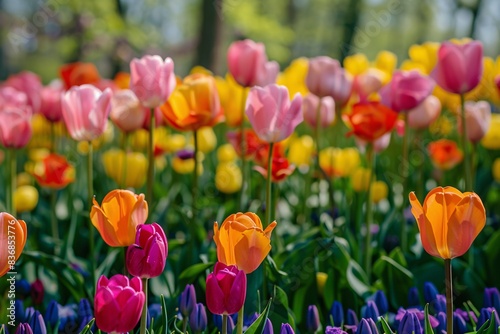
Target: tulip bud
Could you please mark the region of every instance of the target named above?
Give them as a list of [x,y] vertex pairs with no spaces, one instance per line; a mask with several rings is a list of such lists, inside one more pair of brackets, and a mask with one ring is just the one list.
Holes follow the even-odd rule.
[[341,327],[337,327],[327,326],[325,332],[325,334],[347,334],[347,332],[343,331]]
[[232,314],[237,312],[240,310],[244,303],[246,295],[246,275],[244,271],[240,270],[234,265],[227,266],[220,262],[215,263],[214,271],[207,277],[206,284],[206,297],[208,309],[214,314]]
[[499,313],[500,311],[500,294],[498,288],[494,287],[490,288],[485,288],[484,293],[484,300],[483,307],[491,307],[495,308]]
[[408,303],[409,307],[417,307],[417,309],[420,305],[420,301],[419,292],[417,288],[415,287],[413,287],[409,289],[408,294]]
[[340,326],[343,324],[344,320],[344,312],[342,304],[338,301],[334,301],[332,305],[330,310],[330,314],[333,320],[333,325],[336,326]]
[[15,334],[33,334],[33,332],[29,324],[27,323],[20,323],[16,330]]
[[316,280],[317,284],[318,292],[319,295],[323,295],[324,287],[326,282],[328,278],[328,274],[327,274],[323,272],[317,272],[316,275]]
[[438,294],[438,292],[436,286],[431,282],[425,282],[424,285],[424,300],[426,303],[430,303],[436,299]]
[[309,305],[308,308],[307,312],[306,325],[308,331],[314,333],[319,330],[320,326],[321,326],[319,317],[319,313],[317,307],[314,305]]
[[404,334],[405,333],[409,333],[422,334],[423,332],[420,322],[417,316],[414,312],[409,312],[407,311],[403,317],[399,324],[398,331],[398,333]]
[[273,326],[271,321],[268,317],[266,320],[262,334],[274,334]]
[[377,334],[379,333],[377,327],[375,323],[371,318],[367,319],[362,318],[360,322],[356,332],[356,334]]
[[223,193],[228,194],[232,194],[240,190],[242,186],[242,173],[240,167],[236,163],[232,162],[223,162],[218,165],[216,169],[215,180],[215,185],[218,190]]
[[186,317],[190,315],[193,311],[194,308],[196,304],[196,292],[194,287],[192,284],[188,284],[180,295],[179,300],[179,309],[182,315]]
[[280,334],[295,334],[294,330],[293,329],[290,324],[286,323],[285,323],[281,325],[281,327]]
[[194,305],[193,309],[189,317],[189,323],[191,330],[195,332],[196,333],[200,333],[204,331],[206,329],[207,325],[207,316],[206,312],[205,307],[202,303],[196,303],[198,304]]
[[40,312],[37,310],[31,311],[30,309],[29,313],[30,315],[27,320],[34,334],[47,334],[47,331],[45,323],[43,318]]
[[447,329],[447,317],[445,312],[439,312],[438,314],[437,312],[436,318],[439,323],[438,326],[433,330],[437,333],[445,333]]
[[355,310],[349,309],[347,311],[346,320],[345,324],[347,325],[356,327],[359,323]]
[[366,305],[362,308],[362,318],[368,319],[372,319],[374,321],[378,321],[378,318],[380,315],[378,308],[376,304],[373,300],[369,300]]
[[30,294],[30,291],[31,287],[29,282],[25,279],[18,279],[20,280],[16,280],[16,293],[17,297],[24,298]]
[[18,187],[14,192],[14,196],[13,200],[16,212],[20,213],[32,211],[37,205],[39,196],[38,197],[38,192],[36,188],[30,185],[24,185]]
[[371,192],[371,198],[374,203],[378,203],[382,200],[388,197],[388,188],[387,184],[383,181],[375,181],[372,183]]
[[45,314],[45,320],[46,320],[48,325],[49,325],[52,330],[59,320],[59,311],[60,305],[55,300],[51,300],[51,301],[47,307]]
[[[235,321],[233,316],[228,316],[227,319],[227,334],[232,334],[235,326]],[[220,315],[214,314],[214,315],[213,319],[220,333],[222,330],[222,315]],[[236,316],[237,316],[237,314],[233,315]]]
[[33,304],[36,305],[40,304],[43,302],[44,294],[44,286],[41,280],[40,279],[36,279],[31,285],[31,289],[30,293]]
[[382,290],[377,290],[374,295],[373,297],[376,305],[381,316],[388,312],[388,302],[387,298],[385,294]]
[[77,312],[77,316],[78,322],[80,325],[78,329],[79,332],[94,318],[92,309],[89,300],[85,298],[82,298],[79,303],[78,305]]
[[361,167],[358,167],[351,176],[351,181],[354,191],[358,192],[367,191],[369,187],[371,175],[371,171],[369,169]]
[[24,308],[24,304],[22,300],[16,299],[15,302],[15,313],[17,318],[16,321],[21,322],[25,322],[26,320],[25,315],[26,313]]
[[231,144],[222,144],[217,150],[217,159],[218,159],[220,163],[227,162],[231,162],[235,161],[238,157],[236,152],[234,148]]

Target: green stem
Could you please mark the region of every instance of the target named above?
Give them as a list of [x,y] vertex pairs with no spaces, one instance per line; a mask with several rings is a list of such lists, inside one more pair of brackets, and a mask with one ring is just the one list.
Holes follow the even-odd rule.
[[245,134],[245,113],[246,99],[244,98],[245,94],[245,87],[242,96],[241,103],[242,101],[241,110],[241,117],[240,130],[239,128],[240,134],[240,149],[241,169],[243,178],[242,179],[242,184],[239,201],[240,207],[239,211],[246,212],[245,194],[247,187],[249,190],[246,174],[247,174],[246,167],[247,163],[246,158],[246,151],[247,146]]
[[[402,211],[402,215],[404,218],[404,211],[406,207],[407,203],[407,199],[409,179],[409,133],[408,116],[408,112],[403,112],[404,120],[403,152],[402,170],[403,182],[403,194]],[[407,243],[408,238],[407,225],[403,218],[401,226],[401,248],[404,254],[407,250]]]
[[464,153],[464,157],[463,161],[465,170],[465,191],[472,191],[473,189],[472,181],[471,164],[469,155],[467,139],[466,124],[465,100],[464,93],[460,95],[461,107],[461,127],[462,133],[461,138],[462,148]]
[[[416,190],[417,198],[422,201],[423,201],[424,190],[425,186],[424,182],[417,182],[416,185]],[[417,180],[424,180],[424,173],[425,161],[423,160],[419,162],[418,171],[418,175]],[[422,141],[422,130],[418,130],[416,133],[415,140],[416,143],[421,143]],[[403,199],[406,199],[406,195],[405,198]]]
[[56,138],[56,132],[55,123],[53,122],[51,122],[50,131],[51,129],[51,147],[50,151],[51,153],[55,153],[57,151]]
[[244,306],[242,306],[242,307],[238,312],[237,333],[236,331],[237,334],[242,334],[243,332],[243,326],[244,310]]
[[269,144],[269,152],[267,170],[266,193],[266,207],[265,211],[266,215],[266,219],[264,223],[264,228],[268,226],[271,222],[272,217],[271,213],[272,211],[271,207],[272,208],[271,204],[272,200],[271,195],[272,197],[271,189],[272,191],[272,166],[273,156],[274,144],[273,142]]
[[198,149],[199,151],[198,144],[198,139],[197,130],[193,130],[194,146],[194,166],[193,177],[192,198],[192,217],[194,221],[196,219],[197,211],[197,206],[196,204],[198,192]]
[[228,316],[227,314],[223,314],[222,317],[222,330],[221,334],[227,334],[227,324]]
[[142,311],[140,327],[140,334],[145,334],[146,332],[147,318],[148,295],[148,278],[142,278],[143,291],[145,296],[144,303]]
[[[91,140],[88,143],[87,175],[88,195],[88,201],[90,208],[92,208],[94,195],[93,184],[93,146]],[[91,266],[91,273],[92,281],[95,287],[96,281],[96,261],[95,256],[94,233],[94,226],[89,218],[89,251],[91,259],[90,258]],[[90,215],[90,209],[89,212]]]
[[367,147],[368,168],[370,172],[370,176],[368,188],[366,208],[366,227],[365,250],[365,269],[367,276],[370,282],[371,272],[371,255],[372,251],[371,246],[371,226],[373,223],[373,214],[372,201],[371,190],[374,179],[375,170],[374,166],[375,158],[375,153],[373,149],[373,145],[371,142]]
[[183,316],[182,323],[182,333],[187,333],[187,332],[188,317],[187,316]]
[[154,140],[155,118],[155,112],[153,107],[150,112],[150,125],[149,134],[148,157],[148,169],[147,180],[146,199],[150,207],[154,206],[153,205],[153,196],[154,174]]
[[120,183],[120,185],[119,185],[121,189],[125,189],[126,187],[127,173],[127,157],[128,137],[128,133],[124,131],[122,138],[122,143],[121,143],[123,154],[124,152],[122,164],[122,173]]
[[57,223],[56,210],[57,190],[55,189],[51,189],[50,200],[50,212],[51,222],[52,234],[54,245],[54,254],[59,257],[60,251],[60,247],[59,228]]
[[451,259],[444,259],[445,271],[445,276],[446,298],[447,320],[447,333],[453,333],[453,295],[452,278],[452,274]]
[[12,148],[8,148],[6,151],[7,159],[7,166],[8,170],[6,183],[7,187],[6,202],[6,206],[7,212],[16,217],[15,206],[13,201],[14,197],[14,193],[16,188],[16,171],[17,167],[16,160],[16,149]]

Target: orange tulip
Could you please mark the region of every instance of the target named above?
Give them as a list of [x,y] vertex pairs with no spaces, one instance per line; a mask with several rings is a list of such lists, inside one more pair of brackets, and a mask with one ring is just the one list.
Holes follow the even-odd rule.
[[64,83],[66,90],[73,86],[77,86],[85,84],[97,84],[100,80],[100,76],[98,71],[95,65],[91,63],[77,62],[63,65],[60,69],[60,76]]
[[270,241],[271,233],[277,224],[274,220],[264,231],[260,218],[256,214],[251,212],[243,213],[239,213],[233,214],[226,218],[222,224],[220,230],[217,222],[214,223],[214,240],[217,246],[217,253],[218,261],[228,265],[235,265],[241,270],[248,274],[254,271],[260,265],[271,249]]
[[427,253],[433,256],[439,257],[443,259],[451,259],[462,255],[468,250],[479,233],[485,225],[486,218],[485,209],[479,196],[472,192],[467,192],[463,193],[452,187],[436,187],[428,193],[422,206],[412,191],[409,196],[413,214],[417,222],[420,232],[422,244]]
[[168,124],[178,130],[182,131],[197,130],[204,126],[212,126],[219,122],[223,117],[222,110],[214,78],[200,73],[196,73],[186,77],[181,85],[176,88],[166,103],[159,107]]
[[463,160],[463,154],[454,141],[446,139],[441,139],[436,141],[429,143],[427,147],[430,157],[434,165],[438,168],[442,170],[448,170],[454,167]]
[[388,132],[392,130],[396,122],[398,114],[394,111],[378,102],[370,101],[372,102],[364,102],[356,103],[352,108],[352,112],[345,117],[349,125],[352,129],[349,134],[353,134],[358,138],[368,142],[372,142],[381,137]]
[[27,239],[27,228],[26,223],[22,220],[18,220],[8,213],[4,212],[0,212],[0,277],[4,276],[9,270],[15,271],[15,263],[21,254]]
[[92,223],[100,233],[102,238],[109,246],[116,247],[124,247],[132,245],[135,241],[136,231],[136,225],[144,224],[148,216],[148,205],[144,198],[144,194],[137,195],[128,190],[117,189],[108,193],[104,198],[101,207],[94,198],[93,201],[93,206],[91,210],[90,216]]

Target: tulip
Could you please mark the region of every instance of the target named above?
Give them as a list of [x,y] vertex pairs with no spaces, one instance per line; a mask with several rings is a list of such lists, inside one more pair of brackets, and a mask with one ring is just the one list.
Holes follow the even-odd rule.
[[262,334],[274,334],[273,325],[270,319],[268,317],[265,322]]
[[244,303],[246,295],[246,285],[247,281],[245,272],[233,265],[227,266],[221,262],[217,262],[212,273],[208,275],[206,282],[206,299],[208,309],[214,314],[226,315],[238,312],[242,307]]
[[307,86],[310,92],[320,97],[331,96],[334,100],[336,105],[343,106],[348,100],[351,94],[353,82],[352,76],[342,68],[337,60],[324,56],[309,59],[309,66],[306,81]]
[[39,311],[32,308],[28,308],[26,313],[27,313],[27,322],[31,328],[34,334],[46,334],[47,332],[46,326],[43,317]]
[[260,265],[271,249],[270,240],[271,234],[277,223],[273,220],[264,231],[260,218],[257,215],[251,212],[239,213],[233,214],[227,217],[222,224],[220,230],[217,222],[214,223],[214,240],[217,246],[217,255],[219,262],[228,265],[234,265],[248,274],[254,271]]
[[287,156],[290,163],[294,165],[299,166],[299,168],[309,166],[311,165],[314,152],[314,141],[311,136],[305,135],[300,137],[293,139],[289,145],[288,156]]
[[15,271],[15,263],[21,254],[27,239],[27,228],[26,223],[22,220],[18,220],[8,213],[4,212],[0,212],[0,278],[10,271]]
[[196,294],[194,286],[191,284],[187,284],[184,290],[180,295],[179,300],[179,309],[182,315],[185,317],[189,316],[193,311],[196,305]]
[[55,83],[48,86],[43,87],[41,91],[41,98],[40,113],[44,115],[46,119],[52,122],[59,122],[63,117],[62,113],[61,96],[63,91],[63,87],[58,83]]
[[18,279],[20,280],[16,280],[16,297],[22,298],[23,299],[27,297],[30,293],[31,286],[29,282],[25,279]]
[[274,83],[279,71],[279,66],[275,61],[268,62],[265,50],[265,46],[261,43],[257,43],[251,40],[248,39],[234,42],[229,46],[227,55],[228,69],[231,74],[238,83],[244,87],[259,86],[263,86]]
[[333,325],[340,326],[344,323],[344,312],[342,303],[339,301],[334,301],[330,309],[330,315],[332,319],[333,323]]
[[374,321],[370,318],[368,319],[361,319],[356,331],[356,334],[377,334],[379,333],[376,325]]
[[218,92],[220,99],[221,106],[224,112],[226,124],[231,127],[239,127],[243,119],[242,108],[246,99],[246,91],[244,87],[240,86],[230,74],[228,74],[225,79],[218,77],[215,78]]
[[[175,172],[181,174],[189,174],[193,173],[195,166],[194,155],[194,151],[185,149],[187,150],[182,150],[178,151],[172,161],[172,167]],[[198,157],[198,161],[197,172],[200,176],[203,172],[203,166],[202,162],[204,155],[199,151]]]
[[408,126],[412,128],[419,129],[423,129],[428,128],[430,124],[434,122],[437,119],[441,112],[441,103],[437,97],[430,95],[424,101],[414,108],[408,111],[407,118]]
[[343,331],[341,327],[337,327],[327,326],[325,332],[325,334],[347,334],[347,332]]
[[372,183],[371,190],[371,198],[374,203],[378,203],[384,199],[386,199],[388,195],[388,185],[383,181],[375,181]]
[[297,94],[290,103],[287,87],[272,84],[265,87],[253,87],[250,91],[247,99],[246,110],[246,114],[254,130],[259,138],[264,141],[270,143],[278,142],[285,139],[291,135],[297,125],[303,121],[303,115],[301,111],[302,98]]
[[461,94],[467,93],[476,87],[480,82],[483,70],[483,48],[481,42],[477,41],[472,41],[461,44],[456,44],[445,40],[441,45],[438,51],[438,60],[435,68],[432,73],[432,76],[439,86],[450,93]]
[[131,132],[140,129],[146,121],[146,113],[139,100],[133,91],[129,89],[124,89],[116,92],[113,96],[111,102],[111,106],[110,117],[114,124],[115,124],[124,132]]
[[32,136],[31,117],[30,109],[11,107],[7,106],[0,110],[0,143],[7,148],[21,148],[27,145]]
[[231,144],[222,144],[217,150],[217,158],[220,163],[231,162],[233,162],[237,160],[238,156],[235,149],[234,148]]
[[62,98],[62,111],[64,120],[68,131],[71,137],[77,141],[91,141],[103,134],[106,128],[108,116],[111,106],[111,90],[107,89],[103,92],[94,86],[85,84],[80,86],[75,86],[65,93]]
[[500,293],[497,287],[492,287],[490,288],[485,288],[484,293],[483,303],[483,307],[492,307],[496,309],[497,311],[500,310]]
[[174,128],[181,131],[191,131],[198,130],[204,126],[212,126],[219,122],[223,117],[219,96],[217,90],[215,79],[213,77],[197,73],[187,76],[183,81],[174,91],[166,103],[159,107],[167,123]]
[[[489,103],[485,101],[481,101],[475,102],[471,101],[467,101],[465,104],[465,118],[467,125],[466,131],[467,137],[471,142],[476,143],[482,139],[485,135],[489,128],[491,120],[491,107]],[[462,130],[461,123],[461,118],[458,118],[458,127],[460,134]]]
[[67,90],[74,86],[78,86],[86,84],[95,84],[100,81],[100,77],[97,69],[95,65],[91,63],[76,62],[63,65],[60,69],[60,76],[64,83],[65,87]]
[[481,144],[486,148],[492,150],[496,150],[500,149],[500,114],[492,114],[491,116],[491,120],[489,128],[485,135],[481,141]]
[[295,334],[295,333],[293,329],[290,324],[286,323],[282,323],[280,331],[280,334]]
[[425,198],[423,208],[413,192],[411,192],[409,196],[413,214],[417,222],[420,232],[422,244],[424,248],[430,255],[446,259],[451,259],[463,255],[470,247],[476,237],[485,225],[486,218],[484,206],[479,196],[472,192],[467,192],[463,193],[452,187],[435,187]]
[[[266,143],[260,140],[256,133],[252,130],[246,128],[243,133],[244,133],[246,146],[245,153],[245,158],[253,158],[259,150],[261,146],[265,145]],[[230,132],[226,135],[229,142],[234,148],[238,155],[241,156],[241,149],[240,145],[241,141],[241,132]]]
[[60,189],[65,187],[74,181],[75,177],[75,168],[68,162],[64,156],[51,153],[43,158],[42,160],[36,163],[33,174],[40,186],[55,189]]
[[43,282],[39,279],[37,278],[31,285],[30,292],[30,296],[34,305],[42,304],[44,298],[44,294],[45,292]]
[[189,316],[189,323],[191,330],[195,332],[196,333],[200,333],[204,331],[206,329],[207,325],[207,316],[206,312],[205,307],[202,303],[199,303],[195,304],[192,311]]
[[373,321],[377,321],[380,314],[377,305],[373,300],[369,300],[366,305],[362,308],[362,318],[368,319],[372,319]]
[[438,168],[442,170],[448,170],[454,167],[463,160],[463,154],[455,142],[447,139],[441,139],[436,141],[429,143],[427,147],[430,157],[434,165]]
[[346,148],[342,149],[338,148],[329,147],[320,151],[319,162],[322,169],[330,176],[339,177],[343,177],[351,175],[356,168],[360,165],[361,161],[359,151],[355,148]]
[[359,192],[368,191],[371,177],[371,170],[367,168],[362,167],[358,167],[352,172],[351,177],[351,181],[354,191]]
[[27,100],[27,104],[31,109],[34,113],[38,113],[40,110],[42,85],[39,76],[31,72],[26,71],[13,75],[12,75],[6,80],[5,85],[13,88],[20,92],[26,93]]
[[431,42],[427,42],[420,45],[413,45],[409,48],[408,52],[410,60],[406,60],[402,63],[401,68],[405,70],[416,69],[420,70],[423,73],[429,75],[432,71],[436,64],[437,60],[437,55],[439,47],[439,43]]
[[[146,180],[147,160],[143,153],[137,152],[127,152],[117,149],[110,149],[102,154],[102,160],[106,175],[114,180],[116,184],[121,184],[125,187],[139,188],[143,186]],[[127,167],[126,172],[123,167],[124,163]]]
[[417,71],[412,71],[406,72],[402,71],[398,71],[394,74],[390,83],[382,88],[380,92],[382,103],[397,112],[401,112],[410,110],[421,104],[432,92],[434,85],[433,80],[428,77],[421,74]]
[[127,269],[131,275],[143,278],[150,278],[159,276],[164,270],[168,253],[168,246],[167,239],[163,230],[160,225],[155,223],[146,225],[144,224],[137,225],[137,230],[135,238],[135,243],[128,247],[126,254],[126,265]]
[[[199,152],[206,153],[208,153],[214,150],[217,146],[217,138],[214,131],[212,127],[206,126],[205,127],[201,127],[197,132],[197,140],[198,148]],[[194,144],[194,140],[192,140],[193,146]]]
[[500,325],[500,318],[498,314],[498,311],[493,308],[482,308],[480,311],[480,315],[478,319],[477,326],[477,328],[480,328],[489,318],[490,322],[489,328],[494,328],[493,332],[498,334],[498,330],[497,330]]
[[398,329],[398,333],[403,334],[422,334],[423,330],[420,324],[420,322],[416,314],[412,312],[406,312],[399,324]]
[[82,298],[78,304],[77,315],[79,317],[77,317],[79,325],[78,331],[80,331],[94,318],[92,309],[89,300],[85,298]]
[[[281,182],[285,180],[288,176],[292,174],[295,169],[295,165],[290,165],[289,162],[285,156],[283,156],[279,149],[273,151],[271,167],[271,181],[275,183]],[[258,165],[254,166],[254,170],[260,173],[265,178],[267,178],[268,174],[267,166],[269,157],[268,157],[262,161],[262,165],[266,167],[263,167]]]
[[103,200],[101,207],[94,198],[90,215],[91,221],[94,226],[99,232],[104,241],[111,247],[123,247],[132,245],[135,241],[137,225],[144,224],[148,216],[148,205],[144,198],[143,194],[137,195],[130,191],[126,190],[113,190],[106,195]]
[[345,324],[352,327],[356,328],[357,327],[359,323],[356,313],[354,310],[350,309],[347,310],[346,320]]
[[385,294],[382,290],[377,290],[373,296],[373,299],[381,315],[383,315],[387,313],[389,307],[387,298]]
[[131,73],[130,76],[130,88],[135,94],[141,102],[144,107],[149,108],[153,108],[157,107],[166,101],[176,86],[176,81],[174,71],[174,63],[170,57],[164,60],[159,56],[146,55],[139,59],[135,58],[131,61],[130,66]]
[[[320,99],[320,98],[315,95],[308,93],[303,100],[302,107],[305,121],[309,125],[314,129],[316,128],[317,124],[323,128],[325,128],[333,124],[335,117],[335,103],[333,99],[329,96],[324,97]],[[321,102],[321,106],[318,112],[318,106]],[[318,123],[318,114],[320,119]]]
[[[20,323],[17,328],[15,334],[33,334],[33,332],[29,324],[27,323]],[[6,329],[6,324],[1,326],[5,326],[4,329]]]
[[308,331],[314,333],[319,330],[320,326],[321,326],[319,317],[319,313],[317,307],[314,305],[309,305],[308,307],[306,321],[306,326]]
[[97,327],[104,332],[115,332],[122,333],[132,331],[138,323],[145,300],[145,296],[142,290],[142,282],[139,277],[134,277],[130,280],[125,276],[117,274],[109,279],[104,276],[100,277],[97,283],[96,292],[94,300],[95,319]]
[[74,307],[76,305],[67,305],[65,306],[61,306],[59,309],[59,331],[75,330],[77,329],[79,324],[77,322],[77,314]]
[[397,113],[391,109],[377,102],[367,102],[363,103],[357,103],[353,106],[350,114],[345,116],[352,129],[349,134],[353,134],[358,138],[368,142],[372,142],[381,137],[388,132],[394,127],[397,117]]
[[215,181],[215,185],[218,190],[223,193],[228,194],[232,194],[237,192],[241,189],[243,180],[242,173],[240,167],[236,163],[232,162],[223,162],[216,166]]
[[308,93],[308,89],[306,83],[306,78],[308,70],[308,59],[304,57],[299,57],[301,58],[294,59],[287,68],[284,69],[278,76],[276,83],[287,87],[289,91],[292,96],[298,93],[304,96]]
[[14,206],[17,213],[28,212],[33,210],[37,206],[38,202],[39,195],[37,189],[30,185],[22,185],[17,188],[14,192],[13,199]]
[[359,74],[355,76],[353,84],[353,93],[356,93],[359,97],[360,102],[366,102],[371,94],[378,92],[382,88],[385,75],[385,73],[375,68],[369,68],[365,73]]

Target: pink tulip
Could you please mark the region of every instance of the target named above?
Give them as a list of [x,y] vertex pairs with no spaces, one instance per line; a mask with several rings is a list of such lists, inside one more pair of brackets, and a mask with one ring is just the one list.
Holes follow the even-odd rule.
[[94,86],[87,84],[79,86],[74,86],[62,96],[62,110],[63,116],[68,132],[73,139],[79,141],[90,141],[99,137],[104,131],[106,127],[111,106],[111,90],[107,89],[103,92]]
[[52,122],[57,122],[61,120],[63,116],[62,115],[61,96],[64,89],[62,83],[60,85],[56,84],[53,84],[42,88],[41,93],[41,100],[40,113],[44,115],[46,119]]
[[146,278],[157,277],[163,272],[168,254],[168,248],[167,239],[163,230],[160,225],[155,223],[151,224],[142,224],[137,226],[137,229],[135,243],[128,247],[126,255],[126,263],[127,269],[131,275]]
[[481,42],[477,41],[473,41],[463,44],[456,44],[445,40],[441,45],[438,52],[438,61],[431,75],[440,87],[449,92],[459,94],[463,94],[472,90],[479,84],[483,71],[483,48]]
[[273,61],[268,61],[265,51],[265,46],[261,43],[257,43],[251,40],[247,39],[245,40],[233,42],[228,49],[227,58],[229,71],[235,80],[241,85],[245,87],[258,86],[263,86],[274,83],[279,71],[279,65]]
[[176,80],[174,72],[174,62],[170,57],[164,60],[159,56],[146,55],[140,59],[134,58],[130,64],[131,73],[130,78],[130,88],[136,95],[143,105],[148,108],[154,108],[166,102],[176,85]]
[[423,100],[429,96],[434,88],[434,84],[433,80],[426,76],[421,74],[419,71],[413,70],[415,71],[396,71],[393,76],[391,82],[382,88],[380,92],[382,103],[394,110],[398,112],[407,111],[416,107],[423,102]]
[[206,282],[206,301],[208,309],[214,314],[224,315],[233,314],[239,311],[242,307],[245,301],[246,295],[246,289],[247,281],[245,272],[242,270],[238,270],[236,266],[234,265],[227,266],[220,262],[217,262],[212,273],[208,275]]
[[[320,98],[313,94],[309,93],[304,97],[302,104],[304,119],[314,130],[316,128],[318,111],[318,105],[320,102]],[[321,99],[321,107],[319,111],[320,121],[319,125],[323,128],[326,128],[334,122],[335,118],[335,102],[330,96],[326,96]]]
[[408,111],[407,118],[408,126],[415,129],[423,129],[427,128],[439,117],[441,110],[441,102],[436,96],[430,95],[421,103],[416,107]]
[[12,87],[6,86],[0,88],[0,109],[8,106],[12,107],[25,109],[28,105],[27,98],[26,94]]
[[115,91],[111,101],[111,107],[110,118],[123,132],[130,132],[142,128],[143,125],[146,119],[146,111],[148,109],[143,107],[134,92],[128,89]]
[[500,93],[500,75],[497,75],[494,80],[496,86],[498,90],[499,95]]
[[27,145],[32,136],[31,117],[30,107],[25,107],[24,109],[7,106],[7,107],[0,109],[0,141],[3,146],[9,148],[21,148]]
[[369,68],[366,72],[355,76],[352,90],[358,94],[360,101],[368,101],[368,97],[372,94],[378,92],[382,88],[383,84],[383,79],[384,73],[376,68]]
[[306,80],[306,84],[310,92],[320,97],[331,96],[335,101],[338,106],[343,106],[348,100],[352,91],[353,81],[352,76],[343,69],[338,61],[326,56],[320,56],[309,60],[309,66]]
[[[465,104],[465,112],[466,122],[467,126],[466,131],[468,139],[472,142],[475,143],[481,140],[484,136],[488,130],[490,125],[491,119],[491,107],[489,103],[485,101],[481,101],[475,102],[471,101],[467,101]],[[459,116],[458,121],[458,127],[460,134],[462,129],[461,124],[461,119]]]
[[42,87],[40,79],[37,75],[31,72],[26,71],[10,76],[4,84],[13,88],[26,94],[27,98],[28,105],[32,108],[33,113],[38,113],[40,108],[41,100],[40,94]]
[[142,290],[142,283],[140,278],[134,277],[130,280],[125,276],[118,274],[109,279],[102,275],[98,281],[94,302],[94,314],[97,326],[101,331],[111,333],[124,333],[132,331],[140,319],[145,300],[145,296]]
[[246,107],[246,114],[255,132],[260,139],[269,143],[274,143],[285,139],[291,135],[297,125],[303,121],[303,115],[301,111],[302,98],[298,92],[290,103],[288,89],[283,86],[272,84],[264,87],[255,86],[251,88],[247,98]]

